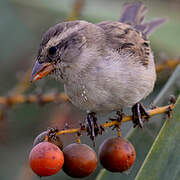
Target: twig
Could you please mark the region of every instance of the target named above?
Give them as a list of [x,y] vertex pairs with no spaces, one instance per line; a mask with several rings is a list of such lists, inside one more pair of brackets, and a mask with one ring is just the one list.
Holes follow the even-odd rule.
[[171,60],[167,60],[159,64],[156,64],[156,72],[158,73],[166,69],[175,69],[176,67],[180,62],[180,60],[178,59],[169,59]]
[[[10,94],[14,96],[14,97],[20,94],[22,94],[30,87],[30,83],[29,78],[30,80],[30,75],[31,69],[29,69],[25,74],[22,79],[18,82],[14,88],[7,93]],[[2,108],[4,107],[0,108],[0,121],[4,119],[4,115],[3,117],[2,115],[7,113],[8,109],[6,108]],[[2,102],[6,99],[8,98],[6,97],[0,97],[1,100],[0,101],[2,101]],[[7,104],[6,102],[5,104],[0,102],[0,104],[8,105]]]
[[50,93],[52,94],[48,93],[50,94],[38,95],[31,95],[27,96],[19,94],[17,94],[12,96],[6,97],[0,97],[0,104],[5,105],[12,105],[26,103],[41,103],[43,104],[55,101],[60,102],[65,102],[69,101],[69,100],[66,94],[64,93],[55,94],[57,93]]
[[10,91],[13,93],[10,93],[14,95],[17,94],[23,94],[31,85],[30,81],[30,77],[32,69],[31,67],[23,76],[23,80],[22,78],[16,85],[15,88],[14,88]]
[[80,14],[81,11],[83,6],[84,6],[84,0],[75,0],[74,4],[73,5],[72,10],[67,18],[67,21],[72,21],[77,19]]
[[[174,107],[174,104],[171,104],[166,106],[160,107],[158,107],[154,109],[148,111],[150,116],[151,117],[155,115],[167,113],[167,111],[171,109],[171,111]],[[84,129],[78,128],[73,128],[75,129],[71,129],[61,130],[56,133],[56,135],[59,135],[71,133],[78,133],[80,131],[85,131],[85,132],[87,131],[85,127]],[[102,126],[104,128],[105,128],[117,125],[118,127],[120,124],[120,122],[115,120],[116,121],[112,121],[99,125]],[[123,116],[122,120],[120,121],[123,122],[127,122],[132,120],[132,116]],[[145,116],[144,117],[145,119]]]

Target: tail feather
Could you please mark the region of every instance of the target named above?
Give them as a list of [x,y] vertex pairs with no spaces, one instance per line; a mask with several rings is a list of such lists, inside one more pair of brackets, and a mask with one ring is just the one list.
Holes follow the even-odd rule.
[[144,29],[144,33],[148,36],[150,36],[150,34],[160,25],[166,22],[167,22],[167,18],[157,18],[159,19],[155,19],[149,22],[144,24],[145,27],[146,25],[145,31]]
[[146,12],[147,8],[145,8],[143,4],[140,2],[137,2],[133,3],[129,3],[124,5],[124,9],[121,17],[119,20],[121,22],[133,25],[138,24],[140,24],[143,20],[144,19],[144,15]]
[[147,11],[147,10],[146,6],[145,8],[142,2],[134,2],[136,3],[131,3],[125,4],[121,18],[120,17],[119,22],[121,22],[132,25],[136,30],[140,31],[145,35],[148,37],[158,26],[166,22],[168,20],[165,18],[161,18],[153,20],[147,23],[144,23],[143,25],[144,16]]

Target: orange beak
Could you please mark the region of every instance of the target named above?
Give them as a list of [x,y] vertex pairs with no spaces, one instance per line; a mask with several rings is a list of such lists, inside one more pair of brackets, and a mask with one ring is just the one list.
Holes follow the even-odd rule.
[[33,68],[31,78],[31,82],[37,81],[37,80],[41,79],[46,76],[54,70],[54,63],[44,63],[40,64],[37,60]]

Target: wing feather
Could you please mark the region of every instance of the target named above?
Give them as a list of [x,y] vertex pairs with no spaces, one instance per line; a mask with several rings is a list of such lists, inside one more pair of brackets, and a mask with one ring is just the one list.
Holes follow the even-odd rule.
[[130,25],[119,22],[112,22],[106,21],[104,22],[98,23],[97,25],[103,29],[106,36],[106,45],[113,50],[117,51],[119,54],[124,53],[129,53],[133,55],[138,57],[139,60],[142,65],[147,66],[148,64],[149,57],[151,50],[149,45],[149,41],[142,35],[144,34],[136,30],[131,26]]

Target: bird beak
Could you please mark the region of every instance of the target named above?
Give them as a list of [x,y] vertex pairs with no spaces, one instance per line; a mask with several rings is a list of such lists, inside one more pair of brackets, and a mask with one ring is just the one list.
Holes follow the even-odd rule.
[[54,65],[53,61],[52,63],[44,63],[40,64],[37,59],[36,62],[33,68],[31,76],[31,82],[37,81],[37,80],[41,79],[46,76],[54,70]]

